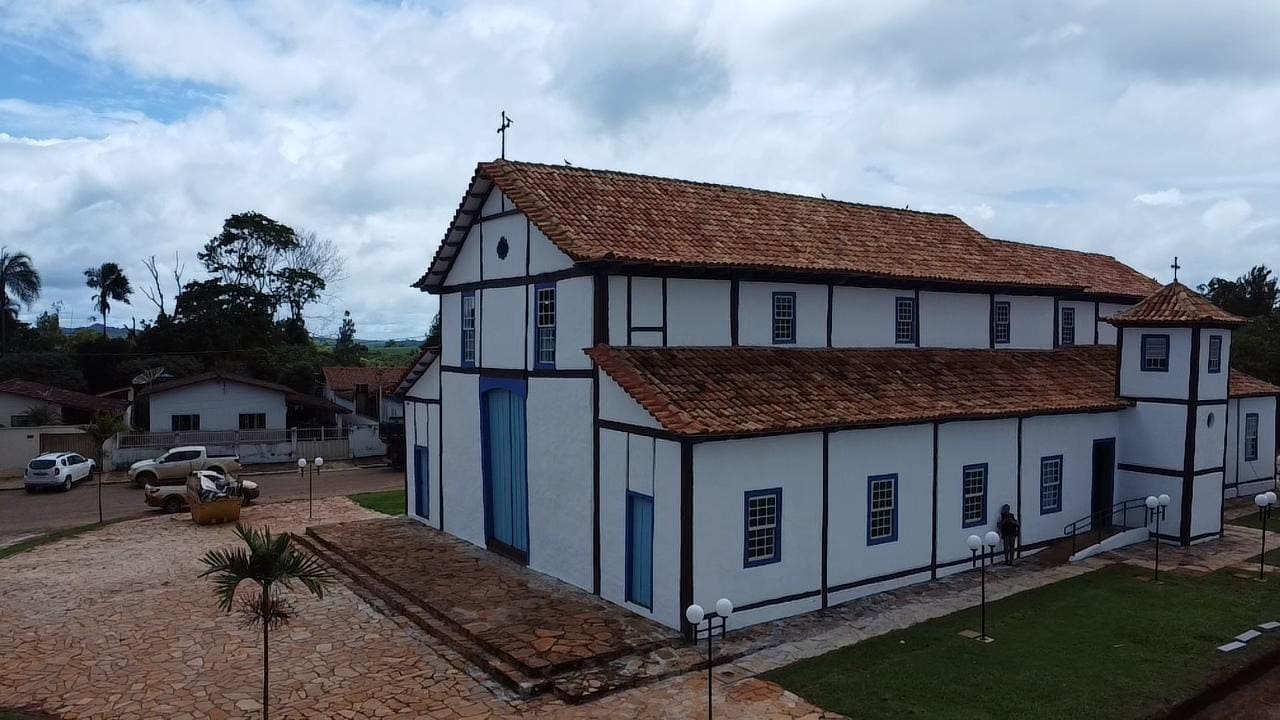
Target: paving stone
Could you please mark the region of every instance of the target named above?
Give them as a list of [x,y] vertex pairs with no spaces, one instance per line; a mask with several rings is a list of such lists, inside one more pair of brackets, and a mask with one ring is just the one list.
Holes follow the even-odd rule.
[[1234,637],[1237,642],[1246,643],[1260,636],[1261,632],[1254,630],[1249,630]]
[[1265,631],[1272,631],[1280,628],[1280,622],[1271,621],[1258,625],[1258,629]]
[[1245,643],[1236,641],[1234,641],[1218,647],[1217,649],[1222,652],[1227,653],[1233,652],[1247,647]]

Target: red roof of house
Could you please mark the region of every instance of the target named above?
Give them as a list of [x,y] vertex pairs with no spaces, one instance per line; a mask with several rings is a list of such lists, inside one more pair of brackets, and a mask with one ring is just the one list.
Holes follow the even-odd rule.
[[606,171],[500,160],[480,165],[429,270],[415,285],[424,289],[439,289],[488,189],[497,187],[558,247],[576,262],[616,262],[704,268],[734,268],[984,285],[997,288],[1012,286],[1108,294],[1136,300],[1157,289],[1155,282],[1110,257],[991,240],[953,215],[874,206],[730,186]]
[[403,367],[391,368],[363,367],[324,367],[322,370],[326,386],[331,390],[338,393],[349,393],[359,385],[366,385],[371,389],[380,387],[386,393],[393,393],[404,377],[408,369]]
[[[1115,395],[1115,347],[1095,346],[1049,350],[926,349],[648,348],[598,346],[586,351],[612,379],[668,431],[683,436],[748,435],[775,432],[1124,409],[1132,403]],[[1231,380],[1259,394],[1280,394],[1276,387],[1233,371]]]
[[1246,319],[1223,310],[1203,296],[1179,282],[1175,281],[1163,287],[1132,307],[1105,319],[1115,326],[1234,326],[1246,324]]
[[1235,369],[1231,369],[1229,380],[1229,393],[1231,398],[1258,397],[1276,396],[1280,394],[1280,387]]
[[0,392],[26,397],[51,404],[94,412],[122,412],[130,405],[127,401],[91,395],[44,384],[20,379],[11,379],[0,383]]
[[151,386],[141,391],[138,395],[153,395],[205,382],[227,382],[253,386],[283,393],[286,404],[330,413],[349,414],[351,410],[319,397],[297,392],[287,386],[231,373],[215,370],[172,380]]

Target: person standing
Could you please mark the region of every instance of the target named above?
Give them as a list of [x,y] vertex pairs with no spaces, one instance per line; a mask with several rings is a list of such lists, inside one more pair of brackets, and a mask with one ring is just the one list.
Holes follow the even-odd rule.
[[1005,504],[1001,509],[1000,519],[997,526],[999,534],[1002,538],[1005,564],[1012,566],[1020,534],[1020,524],[1009,505]]

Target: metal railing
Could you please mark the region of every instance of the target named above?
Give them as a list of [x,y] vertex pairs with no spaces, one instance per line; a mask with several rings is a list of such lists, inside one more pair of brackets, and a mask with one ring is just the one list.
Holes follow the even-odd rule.
[[335,440],[346,440],[349,436],[349,428],[322,428],[267,429],[259,430],[141,432],[121,432],[116,435],[116,448],[169,448],[186,445],[231,446],[249,444],[292,443],[303,441],[321,442]]
[[[1095,544],[1101,542],[1103,531],[1117,525],[1128,528],[1128,517],[1130,512],[1141,511],[1143,518],[1143,527],[1150,522],[1149,511],[1145,504],[1146,496],[1138,498],[1132,498],[1115,504],[1109,508],[1096,511],[1085,517],[1064,526],[1064,535],[1070,536],[1072,543],[1072,554],[1076,554],[1077,546],[1077,535],[1092,532],[1096,533]],[[1115,522],[1117,515],[1122,519],[1119,523]]]

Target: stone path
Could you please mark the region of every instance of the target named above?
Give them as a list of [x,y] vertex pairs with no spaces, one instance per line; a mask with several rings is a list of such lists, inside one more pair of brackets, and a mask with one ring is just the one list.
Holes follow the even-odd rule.
[[642,649],[681,642],[679,633],[556,579],[537,573],[470,543],[405,518],[314,525],[308,532],[346,559],[392,583],[394,587],[439,614],[489,648],[517,664],[528,674],[541,674]]
[[[0,561],[0,707],[32,706],[65,719],[172,720],[251,718],[260,717],[260,639],[257,632],[218,612],[207,581],[196,579],[204,550],[236,543],[230,527],[196,527],[187,516],[175,515],[122,523]],[[320,601],[302,592],[292,592],[295,620],[272,637],[272,717],[373,719],[516,717],[605,719],[704,717],[705,675],[684,676],[572,708],[551,700],[530,704],[504,691],[462,658],[412,626],[379,612],[339,584]],[[772,684],[751,680],[729,684],[716,682],[717,717],[834,719]],[[278,531],[301,531],[306,523],[306,502],[246,508],[243,520]],[[315,523],[331,523],[376,517],[343,498],[317,501]]]
[[[202,551],[235,543],[229,527],[199,528],[181,514],[122,523],[0,561],[0,707],[32,705],[61,717],[121,720],[259,717],[260,649],[258,633],[217,612],[208,581],[196,580]],[[570,708],[552,698],[526,701],[503,689],[467,661],[405,620],[381,612],[339,584],[320,601],[295,591],[293,624],[274,635],[272,644],[273,718],[497,718],[644,719],[705,717],[705,674],[695,672]],[[716,717],[832,720],[840,716],[822,712],[777,686],[754,677],[758,673],[928,619],[975,605],[977,574],[968,573],[873,596],[816,614],[772,623],[732,636],[725,649],[750,653],[715,672]],[[1115,560],[1150,568],[1150,543],[1071,565],[1042,566],[1032,561],[994,569],[988,579],[988,598],[998,598],[1098,569]],[[1189,548],[1162,547],[1161,563],[1168,571],[1197,573],[1235,566],[1256,554],[1260,531],[1228,526],[1225,539]],[[246,508],[244,520],[280,531],[300,531],[306,523],[305,502]],[[342,498],[317,502],[315,523],[334,523],[377,517]],[[1267,545],[1280,547],[1274,532]]]

